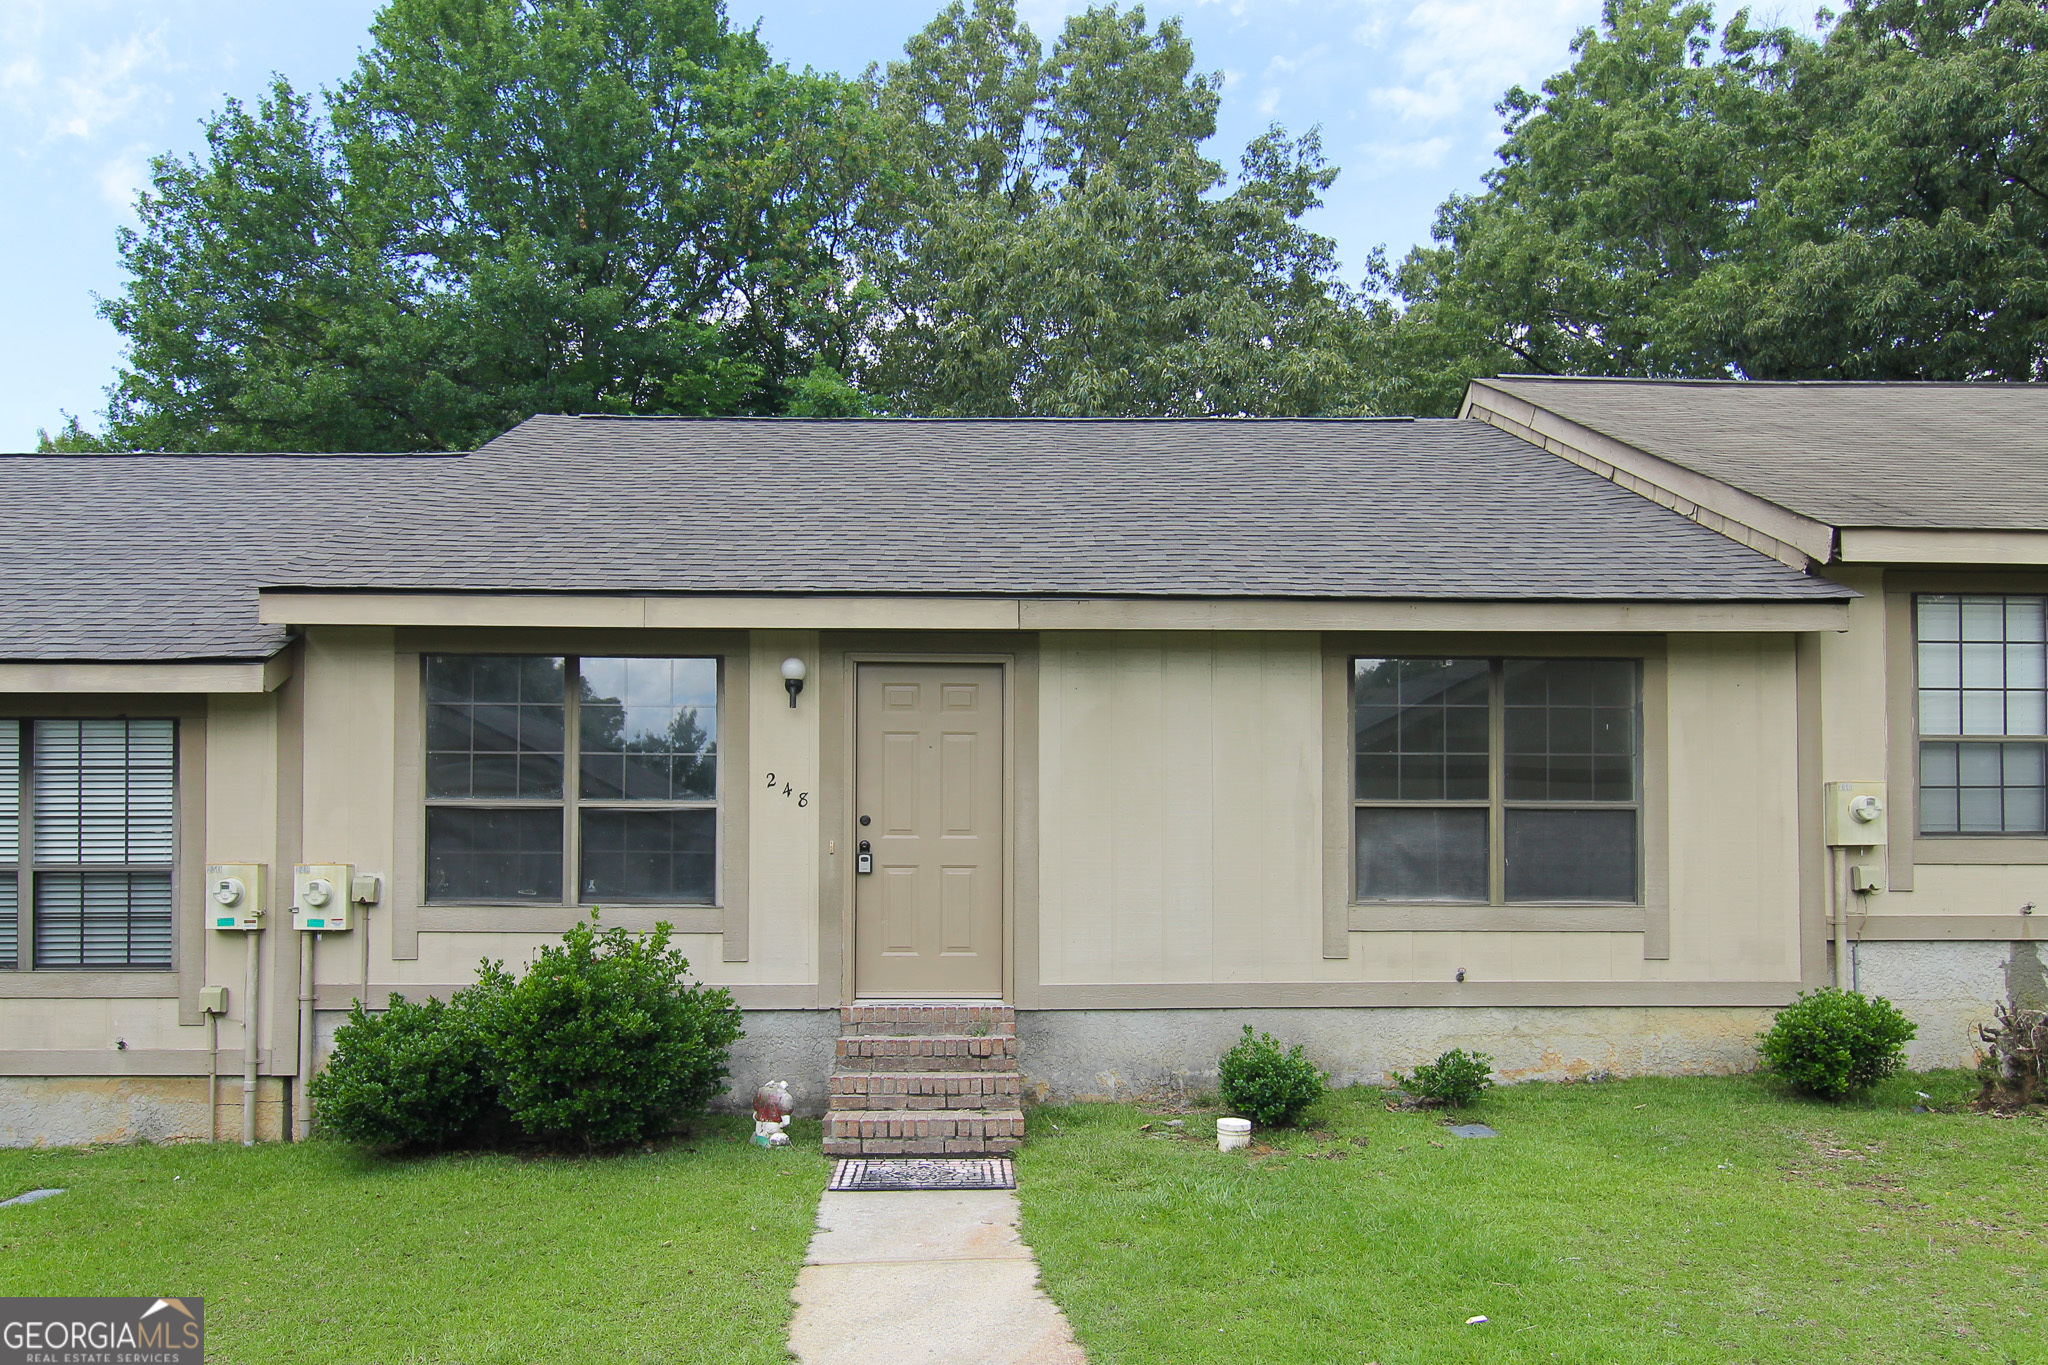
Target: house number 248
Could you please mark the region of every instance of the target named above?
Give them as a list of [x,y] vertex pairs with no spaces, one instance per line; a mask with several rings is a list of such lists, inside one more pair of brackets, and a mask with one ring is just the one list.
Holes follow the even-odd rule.
[[[808,791],[795,791],[789,782],[782,780],[780,794],[787,798],[793,796],[798,807],[808,807]],[[766,786],[771,792],[778,786],[778,776],[770,771],[766,776]]]

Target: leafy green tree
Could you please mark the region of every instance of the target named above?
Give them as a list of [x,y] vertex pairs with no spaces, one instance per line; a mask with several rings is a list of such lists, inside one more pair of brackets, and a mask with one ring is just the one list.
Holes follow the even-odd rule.
[[1823,79],[1802,82],[1790,93],[1812,135],[1805,153],[1771,189],[1757,242],[1717,271],[1697,301],[1698,324],[1742,374],[1778,378],[2038,380],[2048,376],[2048,139],[2048,10],[2030,0],[1857,0],[1827,39]]
[[109,438],[120,446],[180,449],[437,449],[473,446],[538,410],[716,414],[778,412],[820,358],[843,366],[853,324],[836,249],[872,144],[857,131],[866,110],[836,79],[774,66],[754,33],[731,29],[719,0],[394,0],[379,14],[359,70],[317,109],[281,79],[253,111],[232,103],[210,123],[204,158],[160,158],[121,252],[132,282],[102,309],[129,341],[129,362],[111,391]]
[[45,428],[37,428],[37,454],[99,453],[109,448],[102,437],[86,430],[78,416],[60,410],[63,422],[54,436]]
[[1606,0],[1600,25],[1579,35],[1573,64],[1533,93],[1516,88],[1500,104],[1508,135],[1481,195],[1452,197],[1440,210],[1432,244],[1395,265],[1374,262],[1362,401],[1390,412],[1453,413],[1470,377],[1502,371],[1599,375],[1894,379],[2040,378],[2048,369],[2048,152],[2037,132],[2048,109],[2048,12],[2025,0],[1856,0],[1823,40],[1784,28],[1756,29],[1740,11],[1717,33],[1709,5],[1681,0]]
[[1663,376],[1725,373],[1725,358],[1702,339],[1683,306],[1690,290],[1753,234],[1759,181],[1795,147],[1801,132],[1780,94],[1817,54],[1814,42],[1787,30],[1755,31],[1739,13],[1715,47],[1710,5],[1672,0],[1605,0],[1601,26],[1578,35],[1573,66],[1544,82],[1540,93],[1512,88],[1499,105],[1508,133],[1482,195],[1451,197],[1439,211],[1432,247],[1415,249],[1396,269],[1375,262],[1379,291],[1406,304],[1405,313],[1381,312],[1375,370],[1390,409],[1436,413],[1453,412],[1470,376],[1504,370],[1545,373]]
[[1177,20],[1149,27],[1142,7],[1100,6],[1070,17],[1049,55],[1006,0],[956,0],[908,44],[904,59],[866,77],[879,134],[896,153],[864,193],[853,261],[870,295],[862,313],[867,343],[855,357],[858,386],[892,411],[930,415],[1093,415],[1327,412],[1350,402],[1359,318],[1336,276],[1333,245],[1299,223],[1334,178],[1314,133],[1292,140],[1276,128],[1246,148],[1234,187],[1200,148],[1214,133],[1220,77],[1193,72],[1193,52]]

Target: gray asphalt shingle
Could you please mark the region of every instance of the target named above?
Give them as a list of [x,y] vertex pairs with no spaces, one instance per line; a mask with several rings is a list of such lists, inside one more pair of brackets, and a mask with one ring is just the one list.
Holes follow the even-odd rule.
[[1774,601],[1842,599],[1845,589],[1798,573],[1501,432],[1474,422],[1009,420],[826,422],[541,417],[465,456],[29,456],[0,459],[0,491],[17,532],[0,551],[0,658],[146,659],[262,657],[284,637],[254,620],[257,588],[645,593],[861,593],[1067,596]]
[[1480,381],[1617,440],[1835,527],[2012,530],[2048,529],[2048,385],[1567,379],[1511,376]]

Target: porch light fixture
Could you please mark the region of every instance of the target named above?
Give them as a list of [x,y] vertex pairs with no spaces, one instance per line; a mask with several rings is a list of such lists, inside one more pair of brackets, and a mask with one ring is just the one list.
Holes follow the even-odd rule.
[[798,657],[791,657],[784,660],[781,665],[781,672],[790,700],[790,707],[795,710],[798,694],[802,691],[807,669],[804,660]]

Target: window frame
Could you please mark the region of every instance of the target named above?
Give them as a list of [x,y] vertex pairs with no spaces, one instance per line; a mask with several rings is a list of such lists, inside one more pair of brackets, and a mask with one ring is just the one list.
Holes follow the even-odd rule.
[[1884,668],[1886,727],[1885,761],[1892,836],[1886,855],[1886,885],[1891,891],[1908,892],[1915,887],[1915,866],[1977,865],[2048,866],[2048,836],[2025,833],[1920,833],[1920,751],[1917,598],[1922,595],[2048,595],[2048,575],[2038,571],[1927,571],[1886,569],[1882,574]]
[[[1353,904],[1369,907],[1411,904],[1493,908],[1595,905],[1637,908],[1643,904],[1642,668],[1638,660],[1606,658],[1597,661],[1634,663],[1632,799],[1628,800],[1539,801],[1508,796],[1506,777],[1506,676],[1508,663],[1523,661],[1529,656],[1493,654],[1470,657],[1468,661],[1485,665],[1487,673],[1488,744],[1486,799],[1395,799],[1352,796],[1354,831],[1358,811],[1368,809],[1419,810],[1480,810],[1487,815],[1487,899],[1407,901],[1399,898],[1361,898],[1354,889]],[[1626,900],[1592,900],[1576,898],[1508,899],[1506,853],[1509,813],[1517,810],[1630,812],[1634,815],[1634,895]],[[1355,749],[1357,663],[1372,656],[1395,660],[1435,656],[1393,655],[1351,655],[1353,732],[1351,738]],[[1538,662],[1568,662],[1570,656],[1559,656]],[[1352,858],[1357,858],[1355,833]]]
[[[390,907],[395,961],[419,960],[421,933],[561,933],[589,915],[579,904],[426,901],[424,656],[430,654],[501,654],[615,657],[711,657],[720,660],[719,800],[716,833],[716,904],[661,905],[622,901],[604,907],[603,924],[641,932],[667,922],[677,934],[721,935],[720,961],[747,962],[750,952],[749,884],[752,830],[751,710],[771,699],[753,699],[755,639],[751,632],[732,630],[676,630],[627,627],[399,627],[394,633],[395,751],[396,794],[392,810],[393,876],[385,894]],[[772,662],[813,647],[787,637],[763,642],[763,689],[773,682],[776,703],[785,703]]]
[[[9,866],[17,888],[17,954],[14,968],[0,968],[0,998],[163,998],[179,1000],[179,1023],[198,1023],[198,973],[204,957],[201,877],[204,854],[203,788],[206,717],[203,699],[135,697],[131,700],[21,695],[3,714],[20,725],[18,797],[24,804],[19,816],[17,861]],[[34,852],[33,726],[47,720],[168,721],[172,728],[170,900],[170,952],[168,965],[39,967],[34,962],[34,878],[37,872],[75,870],[79,865],[37,863]],[[87,871],[132,870],[146,865],[88,864]],[[164,871],[165,863],[150,863],[145,870]]]
[[[2048,839],[2048,829],[2024,830],[1966,830],[1959,827],[1954,830],[1926,831],[1922,823],[1926,804],[1924,775],[1926,747],[1930,744],[1950,744],[1960,749],[2017,743],[2033,745],[2048,753],[2048,734],[2014,734],[2005,729],[1996,734],[1965,734],[1958,714],[1958,733],[1929,733],[1923,729],[1921,658],[1921,613],[1924,600],[1931,598],[1956,598],[1959,610],[1964,599],[1978,597],[2006,600],[2021,597],[2044,598],[2044,618],[2048,618],[2048,594],[2010,589],[1999,591],[1916,591],[1910,594],[1909,614],[1913,670],[1911,680],[1913,731],[1911,778],[1914,791],[1911,836],[1917,842],[1920,838],[2000,842]],[[2000,696],[2009,695],[2014,689],[2001,685]],[[1960,680],[1956,689],[1942,689],[1965,691]]]
[[[471,897],[433,898],[424,876],[421,883],[421,904],[430,907],[477,906],[587,910],[606,901],[639,909],[700,909],[720,905],[723,880],[723,798],[729,790],[724,737],[726,659],[714,653],[682,654],[520,651],[422,651],[419,666],[423,706],[431,705],[424,679],[430,656],[466,653],[475,657],[561,658],[564,689],[563,707],[562,794],[559,798],[481,797],[433,797],[423,789],[420,804],[421,846],[426,850],[428,813],[436,809],[499,810],[561,810],[563,895],[553,902],[538,899]],[[585,798],[582,793],[581,701],[578,685],[586,658],[708,659],[714,665],[714,795],[709,799]],[[604,897],[593,900],[582,895],[582,816],[586,810],[654,811],[713,810],[713,873],[709,900],[628,900]]]
[[[1644,959],[1663,960],[1670,956],[1668,797],[1668,650],[1664,635],[1472,633],[1324,634],[1323,641],[1324,876],[1323,957],[1334,960],[1350,958],[1353,932],[1588,932],[1641,934]],[[1494,817],[1489,833],[1489,901],[1363,901],[1357,900],[1353,772],[1354,659],[1424,657],[1498,660],[1628,659],[1638,663],[1638,899],[1634,902],[1493,902],[1505,886],[1494,880],[1498,866],[1493,845],[1506,837],[1504,822]],[[1503,762],[1499,706],[1495,704],[1490,769]],[[1490,794],[1489,810],[1506,803]],[[1622,803],[1587,803],[1598,808]]]

